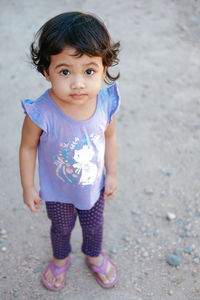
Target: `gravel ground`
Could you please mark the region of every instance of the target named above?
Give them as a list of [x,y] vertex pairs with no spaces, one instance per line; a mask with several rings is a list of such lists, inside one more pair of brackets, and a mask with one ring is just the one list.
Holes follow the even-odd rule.
[[[199,85],[200,59],[200,0],[159,0],[134,0],[117,1],[67,0],[49,1],[1,0],[1,27],[0,64],[1,81],[0,132],[1,136],[0,159],[0,300],[20,299],[97,300],[163,300],[167,299],[184,300],[200,300],[200,192],[199,177],[200,149],[199,145],[200,131],[200,89]],[[120,279],[118,285],[110,290],[104,290],[98,285],[84,263],[83,256],[80,250],[81,242],[81,233],[78,221],[72,236],[73,254],[72,264],[67,275],[67,284],[61,292],[53,293],[43,288],[40,282],[40,274],[51,255],[49,232],[49,224],[44,207],[41,213],[33,214],[23,205],[18,168],[18,151],[23,114],[20,104],[20,98],[37,98],[49,85],[29,64],[29,45],[37,29],[50,17],[67,10],[78,10],[95,13],[104,19],[114,40],[121,40],[122,47],[120,68],[121,76],[119,82],[122,99],[120,111],[117,116],[117,131],[119,148],[118,161],[118,170],[119,190],[116,198],[106,203],[105,216],[104,250],[108,252],[120,269]]]

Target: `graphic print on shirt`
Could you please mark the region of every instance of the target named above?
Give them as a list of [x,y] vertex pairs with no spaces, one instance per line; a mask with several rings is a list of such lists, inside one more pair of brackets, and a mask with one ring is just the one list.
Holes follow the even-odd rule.
[[104,142],[101,140],[99,135],[93,136],[95,135],[91,134],[88,140],[87,136],[80,139],[76,136],[72,142],[65,141],[67,142],[60,144],[60,149],[58,155],[54,157],[54,162],[56,166],[56,174],[63,182],[87,187],[88,185],[92,185],[99,176],[102,176],[98,172],[98,166],[102,164],[104,159]]
[[75,172],[79,174],[80,172],[81,170],[82,172],[81,177],[79,183],[81,185],[91,185],[95,181],[97,173],[97,168],[96,164],[92,163],[91,161],[95,154],[92,147],[85,145],[82,149],[78,150],[75,150],[74,159],[77,162],[72,166],[76,168],[76,170]]

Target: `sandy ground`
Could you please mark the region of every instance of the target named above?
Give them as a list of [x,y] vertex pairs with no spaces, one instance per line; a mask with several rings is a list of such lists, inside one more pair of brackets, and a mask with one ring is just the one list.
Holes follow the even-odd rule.
[[[123,1],[65,0],[51,1],[1,0],[0,33],[1,37],[0,52],[1,95],[0,116],[0,133],[1,137],[0,156],[0,296],[0,300],[21,299],[62,299],[131,300],[200,299],[200,184],[199,158],[200,152],[199,142],[200,134],[200,90],[199,85],[200,59],[200,1],[188,0],[159,0],[127,0]],[[20,98],[37,98],[48,86],[44,79],[29,65],[29,45],[37,29],[49,18],[59,13],[71,10],[78,10],[95,13],[103,18],[115,40],[121,40],[122,47],[120,68],[121,76],[119,82],[122,99],[121,108],[117,116],[117,129],[119,149],[119,166],[118,170],[119,190],[116,198],[106,203],[105,216],[104,250],[110,254],[120,270],[120,279],[118,285],[111,290],[104,290],[99,287],[84,263],[83,256],[80,250],[81,240],[81,232],[78,222],[72,236],[73,254],[73,261],[67,276],[67,284],[60,293],[53,293],[43,288],[40,282],[40,274],[51,255],[49,232],[49,225],[44,208],[41,213],[33,214],[23,205],[18,166],[18,149],[20,141],[20,133],[24,115],[20,105]],[[177,268],[167,263],[166,254],[176,253],[181,259],[181,263]],[[173,212],[175,219],[169,221],[165,218],[168,212]]]

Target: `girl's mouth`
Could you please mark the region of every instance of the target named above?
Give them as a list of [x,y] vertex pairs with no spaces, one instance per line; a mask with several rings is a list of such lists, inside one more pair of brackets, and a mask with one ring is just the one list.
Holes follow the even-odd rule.
[[75,99],[79,99],[83,98],[86,94],[70,94],[71,97]]

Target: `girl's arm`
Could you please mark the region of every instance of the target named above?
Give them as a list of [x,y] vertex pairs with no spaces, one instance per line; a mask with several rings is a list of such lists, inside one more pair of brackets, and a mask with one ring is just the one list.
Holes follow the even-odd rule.
[[39,141],[40,135],[42,134],[42,130],[32,121],[28,115],[26,115],[23,126],[22,131],[22,136],[20,148],[20,169],[21,181],[23,189],[23,196],[25,204],[29,207],[31,211],[36,212],[40,210],[39,206],[41,202],[41,200],[37,191],[34,184],[34,178],[35,166],[36,160],[37,148]]
[[115,130],[115,121],[114,116],[112,120],[105,133],[105,163],[106,173],[104,187],[104,199],[106,200],[112,198],[115,194],[117,190],[117,144]]

